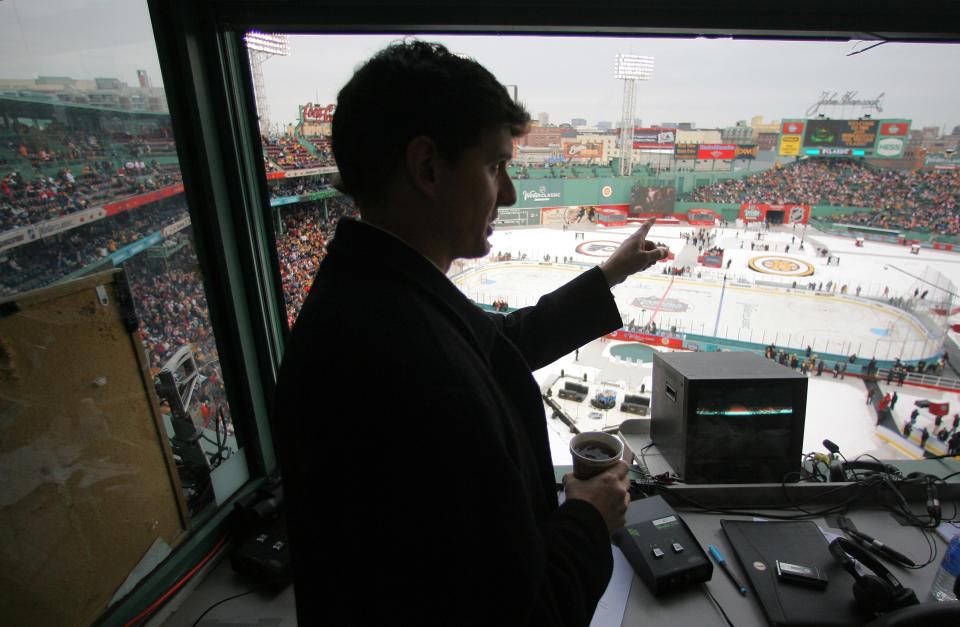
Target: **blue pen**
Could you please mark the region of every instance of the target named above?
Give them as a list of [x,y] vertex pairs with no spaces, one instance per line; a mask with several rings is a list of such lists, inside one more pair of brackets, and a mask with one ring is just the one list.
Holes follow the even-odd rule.
[[738,589],[741,595],[746,596],[747,592],[746,588],[737,578],[730,568],[724,557],[717,548],[712,544],[708,546],[708,551],[713,558]]

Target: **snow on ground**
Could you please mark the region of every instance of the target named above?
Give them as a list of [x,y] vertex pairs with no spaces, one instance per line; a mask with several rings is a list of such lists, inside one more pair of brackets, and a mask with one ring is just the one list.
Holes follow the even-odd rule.
[[[722,270],[700,268],[701,276],[672,278],[652,269],[613,289],[624,320],[644,324],[652,318],[661,329],[674,325],[689,332],[725,336],[761,343],[804,347],[809,344],[819,351],[866,356],[876,353],[879,359],[924,358],[938,350],[921,324],[912,316],[868,297],[879,299],[887,288],[890,297],[912,297],[920,275],[932,268],[960,286],[960,253],[924,249],[916,256],[905,247],[868,241],[861,249],[850,239],[783,227],[757,236],[757,230],[717,229],[716,245],[723,247],[730,265]],[[484,263],[453,278],[469,297],[484,304],[503,298],[513,307],[534,304],[539,296],[558,287],[584,269],[601,262],[634,228],[587,230],[579,237],[576,230],[537,228],[496,231],[491,240],[493,254],[509,253],[515,261],[525,254],[527,263]],[[916,458],[922,454],[916,440],[908,442],[885,429],[876,429],[876,411],[866,404],[866,389],[859,378],[834,379],[828,370],[822,377],[810,376],[803,452],[823,451],[822,440],[828,438],[837,443],[848,460],[865,453],[884,459]],[[562,370],[587,373],[591,385],[606,381],[621,381],[622,391],[638,392],[641,381],[650,389],[650,364],[625,365],[609,356],[610,343],[597,340],[581,349],[579,361],[571,354],[534,373],[541,384],[556,378]],[[960,395],[907,386],[897,389],[901,399],[893,412],[900,427],[917,399],[951,401],[951,415],[960,408]],[[803,277],[782,277],[756,272],[748,264],[759,256],[773,256],[795,261],[802,268],[808,263],[813,274]],[[569,464],[569,429],[559,421],[548,419],[548,430],[555,464]],[[687,242],[680,235],[694,228],[657,225],[648,238],[667,245],[677,254]],[[827,247],[840,264],[826,266],[826,258],[815,255],[817,247]],[[585,429],[593,426],[585,403],[580,420]],[[769,251],[750,250],[750,242],[771,247]],[[545,256],[570,263],[541,264]],[[803,289],[813,281],[820,293]],[[839,294],[845,284],[847,295]]]

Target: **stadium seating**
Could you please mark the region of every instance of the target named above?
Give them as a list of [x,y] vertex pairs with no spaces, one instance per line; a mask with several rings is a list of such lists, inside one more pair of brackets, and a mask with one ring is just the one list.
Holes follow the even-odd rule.
[[737,179],[730,179],[699,187],[679,199],[685,201],[729,203],[792,203],[870,208],[862,212],[834,215],[833,220],[891,229],[900,229],[948,235],[960,235],[960,170],[883,170],[853,159],[807,158],[790,164]]

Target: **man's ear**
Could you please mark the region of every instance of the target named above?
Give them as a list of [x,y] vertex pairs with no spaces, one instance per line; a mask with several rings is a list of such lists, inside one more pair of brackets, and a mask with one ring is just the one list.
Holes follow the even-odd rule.
[[435,194],[435,188],[439,155],[434,141],[427,136],[419,135],[409,142],[406,149],[404,162],[406,174],[413,185],[420,193],[432,198]]

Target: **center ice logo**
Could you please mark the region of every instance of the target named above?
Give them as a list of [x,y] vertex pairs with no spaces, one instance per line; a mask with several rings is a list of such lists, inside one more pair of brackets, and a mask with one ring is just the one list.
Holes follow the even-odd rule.
[[749,261],[749,267],[757,272],[782,276],[802,277],[814,274],[814,267],[808,262],[787,257],[767,255],[755,257]]
[[602,257],[607,257],[615,251],[621,243],[617,242],[604,240],[595,240],[582,243],[576,247],[576,252],[584,255]]
[[769,259],[764,261],[760,264],[765,268],[780,273],[796,273],[801,267],[796,261],[780,259]]
[[663,299],[662,303],[660,297],[651,296],[649,297],[642,297],[636,298],[632,301],[633,306],[643,309],[657,309],[668,312],[675,313],[685,312],[690,310],[690,305],[686,302],[672,298]]

